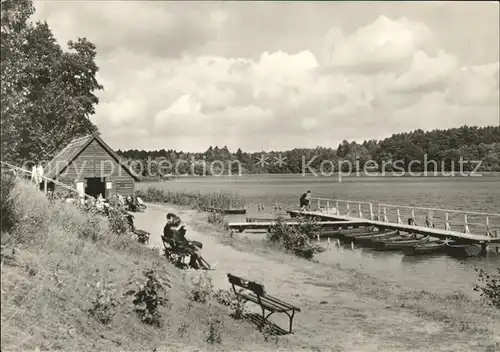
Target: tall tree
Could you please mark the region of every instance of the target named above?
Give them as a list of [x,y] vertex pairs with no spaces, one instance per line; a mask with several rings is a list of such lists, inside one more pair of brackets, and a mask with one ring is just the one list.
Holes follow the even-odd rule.
[[27,89],[22,84],[28,63],[28,59],[21,48],[25,44],[25,40],[28,30],[28,19],[34,12],[34,8],[31,0],[1,0],[1,57],[0,61],[1,71],[0,93],[1,97],[0,107],[1,121],[1,153],[2,159],[12,161],[18,156],[18,150],[20,139],[20,132],[18,128],[21,124],[25,115],[25,111],[28,105],[26,97]]
[[[95,78],[98,68],[95,62],[96,46],[83,37],[68,43],[69,52],[65,52],[57,42],[46,22],[33,23],[28,20],[33,11],[32,1],[2,0],[2,17],[23,19],[6,23],[6,31],[12,39],[6,43],[4,50],[4,41],[2,37],[2,69],[4,64],[4,52],[6,61],[5,65],[16,67],[16,62],[21,58],[23,73],[13,78],[2,73],[2,83],[10,80],[22,95],[22,102],[16,112],[22,112],[22,118],[9,118],[8,114],[5,119],[15,132],[6,135],[8,140],[18,142],[12,150],[5,150],[10,154],[23,159],[36,158],[50,159],[73,138],[96,131],[96,127],[89,119],[94,112],[98,99],[94,92],[103,88]],[[20,44],[17,48],[18,52],[11,49],[10,44],[15,38]],[[13,100],[16,96],[6,91],[6,100]],[[4,35],[4,26],[2,26],[2,36]],[[5,118],[2,113],[2,125]]]

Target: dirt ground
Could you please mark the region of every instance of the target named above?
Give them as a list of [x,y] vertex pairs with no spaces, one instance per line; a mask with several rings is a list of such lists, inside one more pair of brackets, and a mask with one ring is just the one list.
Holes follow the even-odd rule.
[[[188,227],[187,238],[203,242],[203,255],[210,264],[215,264],[215,270],[210,272],[215,288],[228,289],[227,272],[264,284],[268,293],[300,307],[303,311],[296,314],[294,321],[294,334],[279,338],[288,340],[297,349],[330,351],[500,351],[500,313],[463,297],[441,296],[420,291],[414,291],[377,280],[361,272],[323,265],[319,263],[300,259],[287,254],[271,251],[242,238],[242,234],[236,234],[234,241],[229,241],[224,231],[206,223],[207,214],[165,205],[149,204],[146,212],[136,214],[136,226],[151,233],[150,246],[161,247],[161,234],[167,212],[173,212],[179,215]],[[288,316],[277,313],[270,319],[285,330],[288,325]]]

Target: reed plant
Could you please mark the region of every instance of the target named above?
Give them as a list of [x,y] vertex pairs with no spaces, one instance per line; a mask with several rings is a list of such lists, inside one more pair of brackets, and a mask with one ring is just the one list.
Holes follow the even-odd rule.
[[153,187],[149,187],[144,191],[136,190],[136,195],[140,197],[145,201],[150,202],[165,203],[169,203],[174,205],[187,206],[200,210],[208,208],[218,208],[222,209],[239,208],[244,208],[245,204],[245,200],[240,196],[224,191],[211,193],[189,192],[176,192],[166,191],[162,189]]

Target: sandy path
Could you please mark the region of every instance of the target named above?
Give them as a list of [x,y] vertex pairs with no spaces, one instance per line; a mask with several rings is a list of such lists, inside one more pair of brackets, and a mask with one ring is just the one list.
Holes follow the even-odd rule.
[[[229,245],[222,244],[219,240],[223,233],[210,230],[196,231],[200,221],[200,214],[165,205],[148,204],[148,211],[136,214],[136,226],[151,233],[150,246],[162,247],[160,236],[166,220],[165,216],[167,212],[173,212],[179,215],[188,226],[187,238],[204,242],[203,254],[209,263],[216,264],[216,271],[210,271],[215,288],[228,289],[227,272],[265,284],[268,293],[295,304],[302,308],[302,312],[297,314],[294,320],[294,334],[283,338],[290,339],[300,349],[327,351],[471,351],[475,350],[468,334],[446,330],[440,323],[420,317],[411,311],[392,306],[387,300],[370,298],[365,295],[359,295],[346,287],[350,279],[349,273],[330,269],[322,265],[282,254],[271,255],[256,251],[241,251]],[[285,330],[288,325],[288,317],[278,313],[271,319]]]

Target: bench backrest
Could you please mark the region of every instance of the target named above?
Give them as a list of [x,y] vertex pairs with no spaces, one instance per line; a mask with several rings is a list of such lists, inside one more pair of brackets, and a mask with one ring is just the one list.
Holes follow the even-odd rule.
[[252,281],[248,281],[236,276],[232,275],[228,273],[227,275],[229,280],[229,283],[233,285],[233,289],[235,285],[236,286],[244,288],[253,292],[257,295],[260,296],[264,296],[265,294],[265,289],[263,285],[257,283]]

